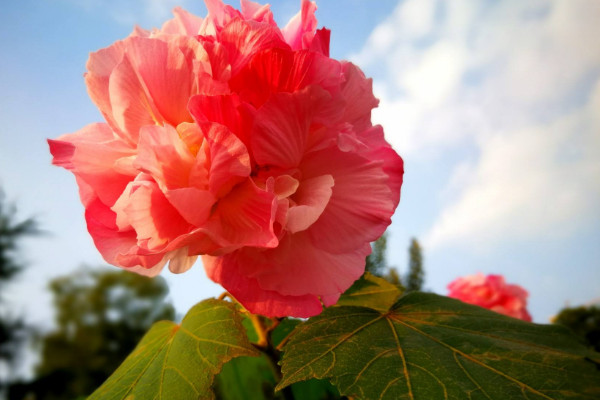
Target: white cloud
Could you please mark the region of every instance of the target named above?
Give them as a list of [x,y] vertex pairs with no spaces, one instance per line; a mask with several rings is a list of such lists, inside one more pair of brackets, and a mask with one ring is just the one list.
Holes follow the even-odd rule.
[[[600,159],[592,149],[600,149],[600,126],[592,122],[600,104],[591,100],[584,109],[543,126],[534,126],[527,129],[498,133],[483,142],[479,162],[475,165],[457,168],[456,173],[462,176],[455,181],[469,181],[461,190],[457,201],[448,205],[424,240],[427,247],[434,248],[444,245],[455,245],[466,241],[476,248],[485,248],[506,238],[517,239],[535,237],[541,233],[549,235],[570,235],[582,223],[598,220],[597,206],[600,202]],[[600,79],[597,86],[596,96],[600,97]]]
[[450,97],[460,83],[460,78],[464,72],[465,64],[465,52],[463,48],[451,42],[445,41],[440,41],[425,51],[424,51],[418,63],[410,68],[403,74],[398,76],[398,86],[405,88],[413,101],[416,101],[424,107],[428,108],[438,106]]
[[600,32],[600,2],[593,0],[547,0],[488,2],[465,0],[442,1],[433,0],[422,3],[413,1],[400,2],[394,13],[373,32],[362,52],[352,58],[375,76],[376,92],[381,99],[380,107],[373,114],[373,119],[384,126],[390,142],[406,158],[408,167],[411,160],[439,161],[468,147],[476,150],[469,161],[459,162],[452,166],[451,178],[446,187],[439,189],[440,210],[426,210],[440,213],[426,235],[426,246],[431,248],[465,241],[491,247],[505,239],[529,238],[556,233],[571,233],[587,221],[600,219],[600,157],[596,154],[600,146],[600,83],[592,91],[591,86],[600,81],[600,54],[597,43]]

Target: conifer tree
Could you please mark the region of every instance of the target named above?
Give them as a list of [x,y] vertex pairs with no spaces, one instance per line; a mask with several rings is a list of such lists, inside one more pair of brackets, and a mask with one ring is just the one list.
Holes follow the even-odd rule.
[[421,290],[424,282],[424,275],[422,251],[421,247],[416,238],[411,239],[411,244],[409,248],[409,270],[405,279],[406,285],[406,289],[408,292],[413,291],[417,291]]
[[15,221],[16,209],[14,205],[6,203],[3,193],[0,189],[0,373],[0,396],[7,382],[11,377],[6,375],[6,371],[14,370],[17,356],[27,335],[28,328],[20,317],[11,312],[5,297],[6,287],[25,267],[24,263],[17,253],[20,241],[25,237],[37,233],[35,221],[29,218],[20,222]]

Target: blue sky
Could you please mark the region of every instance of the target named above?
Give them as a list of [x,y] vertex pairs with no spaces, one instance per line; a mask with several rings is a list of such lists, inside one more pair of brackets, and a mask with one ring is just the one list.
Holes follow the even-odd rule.
[[[565,304],[583,304],[600,298],[600,52],[596,41],[600,34],[600,2],[593,0],[470,1],[464,0],[344,1],[318,0],[318,24],[332,29],[332,57],[354,60],[374,81],[380,104],[373,118],[384,126],[389,140],[407,162],[401,202],[390,231],[388,260],[402,271],[406,269],[409,238],[416,235],[424,247],[427,289],[444,294],[447,283],[459,276],[478,272],[499,273],[530,291],[530,309],[536,322],[545,322]],[[0,4],[0,47],[3,60],[0,64],[0,183],[9,198],[17,202],[20,217],[35,216],[48,235],[26,241],[21,253],[30,267],[7,292],[14,308],[41,326],[51,327],[52,309],[46,286],[49,279],[69,273],[83,264],[94,266],[104,264],[87,234],[74,180],[70,173],[52,166],[45,139],[76,130],[102,118],[88,98],[82,76],[88,54],[128,35],[135,23],[146,28],[161,25],[172,7],[178,4],[201,16],[206,10],[199,0],[137,0],[126,3],[109,0],[8,0]],[[202,298],[218,295],[222,290],[206,278],[200,263],[180,277],[165,272],[177,310],[182,313]],[[280,25],[298,10],[299,1],[278,1],[272,8]]]

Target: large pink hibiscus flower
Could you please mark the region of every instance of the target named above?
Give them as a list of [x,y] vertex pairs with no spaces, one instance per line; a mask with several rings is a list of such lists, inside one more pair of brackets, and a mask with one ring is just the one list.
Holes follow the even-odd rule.
[[107,120],[49,141],[55,164],[71,170],[76,176],[90,234],[106,262],[144,274],[157,275],[168,261],[171,272],[186,272],[201,254],[208,276],[221,284],[251,312],[272,316],[310,317],[332,303],[362,274],[371,243],[384,232],[399,201],[403,170],[402,160],[384,139],[382,127],[370,124],[371,109],[377,105],[369,79],[353,64],[329,58],[329,30],[316,30],[315,4],[304,0],[300,11],[282,30],[277,27],[268,6],[242,0],[240,12],[218,0],[206,0],[209,13],[204,20],[178,8],[160,30],[148,31],[137,28],[129,37],[91,55],[87,66],[86,81],[90,96]]

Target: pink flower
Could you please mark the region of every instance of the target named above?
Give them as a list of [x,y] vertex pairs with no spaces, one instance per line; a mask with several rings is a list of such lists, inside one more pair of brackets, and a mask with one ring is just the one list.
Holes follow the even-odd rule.
[[311,317],[333,302],[362,274],[371,243],[384,232],[399,201],[403,170],[402,160],[384,139],[382,127],[371,125],[370,112],[378,103],[372,93],[371,81],[353,64],[329,58],[329,30],[316,30],[315,3],[303,0],[300,12],[282,30],[277,27],[268,6],[242,0],[240,12],[218,0],[206,0],[209,15],[202,20],[177,7],[174,19],[166,22],[160,30],[146,31],[138,28],[127,38],[90,55],[85,76],[89,94],[107,121],[49,141],[55,164],[70,170],[76,176],[88,228],[95,244],[107,262],[146,275],[157,275],[168,261],[171,272],[186,272],[201,254],[208,276],[221,284],[250,311],[270,316]]
[[485,276],[480,273],[456,279],[448,285],[449,297],[455,298],[467,303],[476,305],[512,317],[527,321],[531,321],[532,319],[526,308],[527,302],[528,292],[519,285],[511,284],[506,283],[503,276],[499,275],[492,275]]

